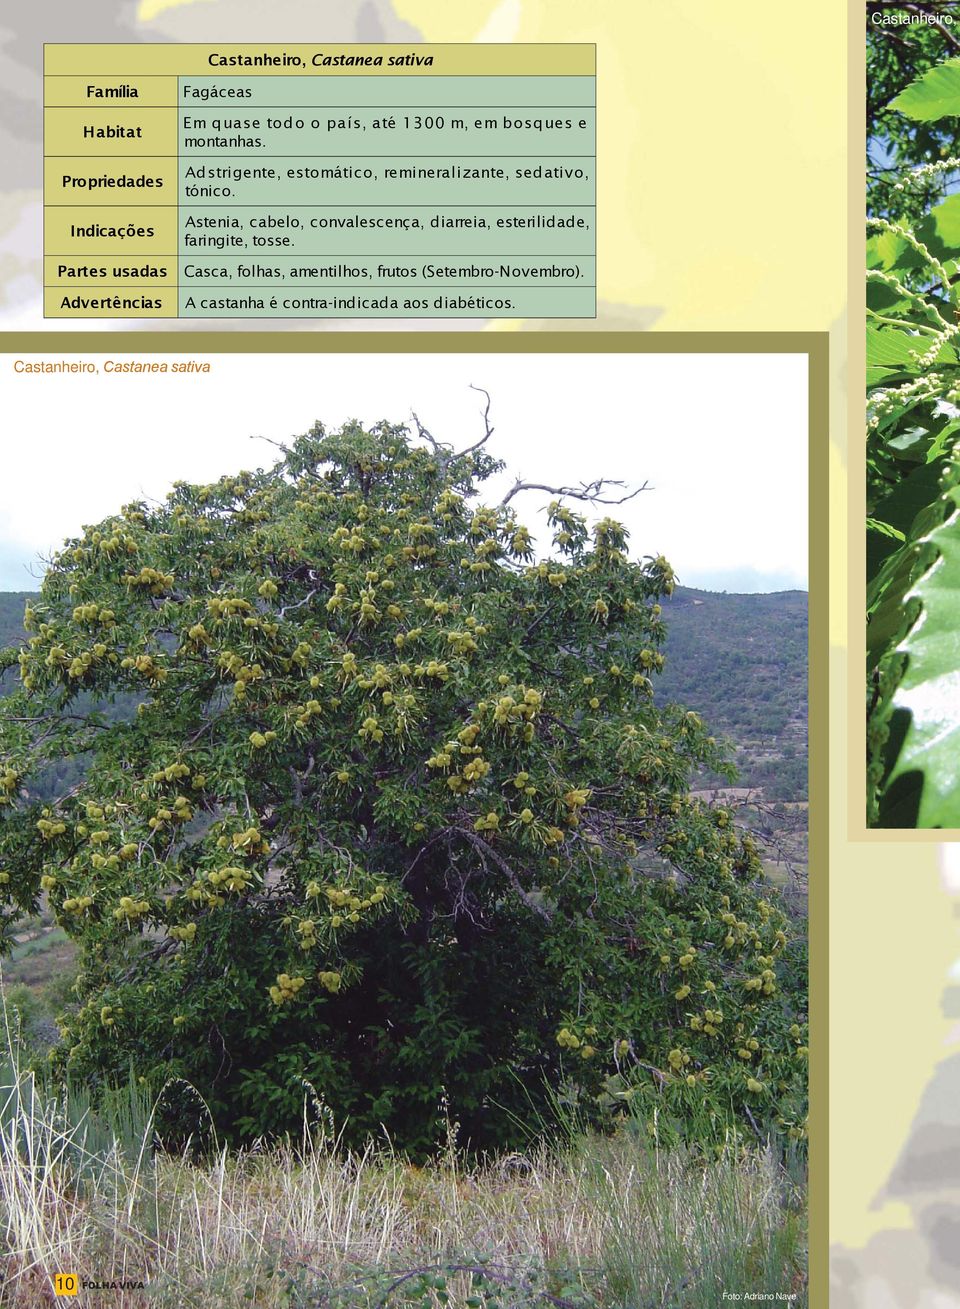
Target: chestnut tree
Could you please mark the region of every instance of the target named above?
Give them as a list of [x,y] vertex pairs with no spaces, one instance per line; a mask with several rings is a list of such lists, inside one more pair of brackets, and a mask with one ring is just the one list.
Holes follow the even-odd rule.
[[[804,1136],[805,981],[801,947],[762,872],[754,843],[725,809],[690,798],[690,775],[698,766],[723,767],[720,749],[697,714],[653,699],[665,631],[659,600],[675,583],[665,558],[630,559],[626,530],[611,517],[585,518],[627,497],[606,479],[572,489],[516,482],[501,503],[484,503],[482,484],[504,466],[488,452],[490,434],[458,453],[424,430],[386,423],[327,432],[320,424],[283,447],[272,468],[174,488],[162,505],[132,504],[63,545],[25,614],[26,645],[2,654],[20,682],[0,703],[0,896],[5,902],[4,935],[44,897],[81,954],[76,1004],[63,1015],[53,1071],[104,1087],[132,1072],[153,1087],[182,1076],[204,1095],[220,1128],[240,1139],[297,1128],[310,1086],[357,1139],[383,1125],[401,1146],[422,1151],[435,1140],[441,1098],[476,1147],[513,1143],[558,1092],[593,1116],[635,1105],[652,1131],[720,1139],[731,1130]],[[548,497],[552,540],[539,551],[516,509],[534,488]],[[39,782],[64,757],[82,762],[81,781],[50,799]]]

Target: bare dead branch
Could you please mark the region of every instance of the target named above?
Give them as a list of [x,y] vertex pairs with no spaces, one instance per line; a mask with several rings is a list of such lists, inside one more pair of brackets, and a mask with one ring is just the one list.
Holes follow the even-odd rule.
[[445,471],[451,459],[464,457],[481,448],[493,434],[494,430],[489,421],[491,402],[489,392],[470,383],[470,388],[477,391],[485,397],[486,403],[483,413],[484,435],[479,441],[461,451],[456,451],[450,446],[440,443],[424,425],[415,411],[410,412],[419,437],[427,442]]
[[648,482],[644,482],[640,487],[619,497],[607,497],[602,493],[609,488],[627,486],[625,482],[615,479],[598,478],[591,482],[581,483],[579,487],[559,487],[543,484],[526,482],[519,478],[500,503],[502,507],[508,504],[513,497],[520,492],[534,489],[562,497],[569,497],[596,504],[619,505],[628,502],[647,489],[651,489]]
[[442,446],[422,423],[415,411],[411,411],[411,415],[416,426],[419,437],[428,442],[434,452],[445,465],[453,453],[452,448]]
[[489,419],[491,400],[489,393],[483,388],[470,384],[470,388],[476,391],[485,397],[486,402],[483,414],[484,429],[484,436],[472,446],[458,452],[458,457],[463,457],[481,448],[490,438],[493,434],[495,429],[491,426]]
[[317,593],[320,588],[315,588],[295,604],[281,607],[278,611],[278,617],[284,617],[287,613],[298,609],[309,602]]
[[280,450],[283,454],[288,455],[292,453],[290,447],[284,443],[268,437],[258,434],[251,434],[249,439],[254,440],[263,441],[271,445]]

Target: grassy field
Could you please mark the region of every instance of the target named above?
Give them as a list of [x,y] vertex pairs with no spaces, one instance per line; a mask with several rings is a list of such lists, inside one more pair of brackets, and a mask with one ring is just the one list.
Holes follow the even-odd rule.
[[[0,1061],[0,1304],[17,1309],[56,1303],[50,1287],[55,1272],[74,1272],[87,1281],[75,1303],[97,1309],[196,1309],[255,1305],[263,1309],[372,1309],[376,1306],[468,1306],[472,1309],[714,1309],[726,1292],[781,1292],[806,1305],[805,1175],[799,1164],[787,1168],[762,1149],[731,1151],[718,1159],[658,1150],[644,1123],[628,1121],[612,1139],[577,1133],[560,1120],[548,1146],[479,1162],[458,1151],[455,1130],[438,1119],[439,1146],[433,1163],[418,1168],[393,1151],[385,1137],[358,1154],[341,1149],[328,1115],[308,1098],[302,1141],[240,1152],[209,1147],[194,1157],[166,1154],[155,1139],[151,1105],[135,1085],[96,1110],[82,1087],[60,1096],[44,1092],[10,1053]],[[20,923],[15,946],[0,967],[0,988],[10,1050],[20,1027],[31,1049],[41,1052],[57,1038],[53,1016],[69,1002],[75,950],[47,913]]]
[[722,1303],[723,1290],[780,1292],[805,1305],[805,1179],[799,1164],[787,1168],[760,1148],[705,1160],[691,1154],[659,1152],[641,1124],[629,1124],[611,1138],[560,1133],[560,1143],[485,1161],[468,1160],[458,1150],[453,1126],[431,1165],[415,1168],[380,1140],[358,1155],[342,1150],[323,1110],[306,1104],[303,1140],[239,1153],[211,1147],[200,1159],[164,1154],[154,1139],[150,1106],[133,1089],[96,1113],[81,1089],[65,1098],[48,1095],[9,1056],[0,1085],[0,1304],[21,1309],[52,1303],[51,1279],[56,1272],[72,1272],[88,1282],[75,1303],[112,1309],[259,1306],[264,1309],[367,1309],[377,1306],[552,1306],[556,1309],[709,1309]]
[[72,967],[77,949],[68,939],[62,929],[46,925],[37,929],[36,935],[31,935],[17,944],[3,960],[3,979],[6,986],[23,986],[33,992],[45,986],[54,978],[62,975],[63,971]]

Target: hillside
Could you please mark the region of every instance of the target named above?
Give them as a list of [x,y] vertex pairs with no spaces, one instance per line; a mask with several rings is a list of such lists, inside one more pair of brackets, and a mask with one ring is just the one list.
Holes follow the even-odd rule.
[[0,592],[0,649],[13,645],[19,644],[23,637],[22,619],[25,605],[31,594],[27,592]]
[[662,605],[668,629],[665,669],[657,683],[657,698],[663,703],[674,701],[700,712],[716,736],[727,739],[734,747],[740,786],[762,789],[766,801],[798,801],[806,798],[807,710],[807,592],[797,591],[761,594],[716,593],[681,587]]
[[[31,594],[26,592],[0,592],[0,651],[10,647],[18,647],[25,637],[22,622],[25,605]],[[0,668],[0,697],[9,692],[15,683],[16,675],[16,666],[4,669]]]

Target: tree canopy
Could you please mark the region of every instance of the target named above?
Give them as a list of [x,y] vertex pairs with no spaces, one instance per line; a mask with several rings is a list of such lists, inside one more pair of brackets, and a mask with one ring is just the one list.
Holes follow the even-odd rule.
[[[552,545],[543,559],[515,509],[531,485],[518,481],[499,505],[482,503],[481,485],[504,466],[488,453],[489,425],[476,445],[457,453],[427,432],[386,423],[327,432],[320,424],[282,448],[274,466],[201,485],[177,484],[163,504],[133,503],[63,545],[24,617],[30,639],[0,662],[19,666],[19,687],[0,702],[0,893],[6,897],[4,933],[44,895],[83,953],[76,1007],[64,1014],[54,1071],[105,1086],[130,1069],[152,1086],[183,1076],[207,1098],[220,1127],[240,1138],[296,1128],[309,1086],[357,1136],[383,1126],[413,1151],[431,1146],[441,1097],[474,1146],[509,1143],[558,1090],[596,1114],[640,1098],[653,1130],[721,1139],[732,1127],[804,1135],[804,954],[762,873],[754,844],[725,810],[689,798],[691,769],[725,764],[698,714],[653,704],[653,680],[663,663],[661,598],[675,583],[664,557],[628,558],[626,529],[609,516],[590,525],[570,501],[602,505],[626,499],[614,482],[538,490],[548,495]],[[37,783],[63,757],[82,760],[82,779],[51,801]]]

